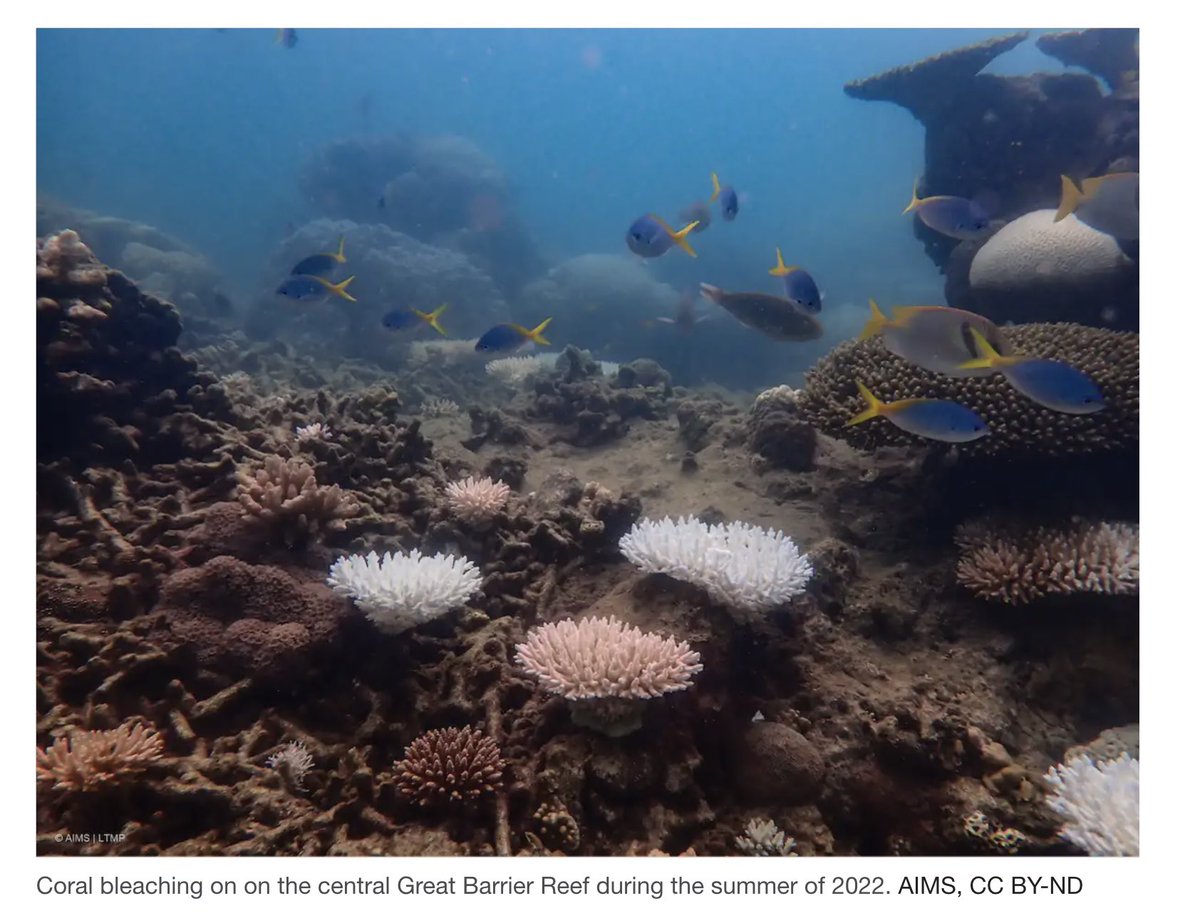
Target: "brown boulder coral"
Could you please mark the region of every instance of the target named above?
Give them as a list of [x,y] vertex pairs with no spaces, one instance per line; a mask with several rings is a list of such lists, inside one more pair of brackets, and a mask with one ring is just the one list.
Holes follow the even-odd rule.
[[400,793],[424,807],[442,805],[477,799],[485,794],[496,792],[502,785],[504,763],[496,740],[479,730],[452,727],[428,731],[416,739],[405,749],[405,758],[395,763]]
[[950,378],[928,372],[890,353],[879,338],[839,345],[807,374],[806,388],[796,397],[798,415],[825,433],[859,448],[871,449],[891,445],[935,444],[907,433],[881,418],[851,428],[845,423],[865,406],[854,382],[861,380],[878,398],[887,402],[911,398],[951,399],[977,412],[990,427],[988,436],[956,447],[963,455],[1020,458],[1078,456],[1137,450],[1139,426],[1139,338],[1135,335],[1065,323],[1016,325],[1004,329],[1014,353],[1065,361],[1089,376],[1099,386],[1106,403],[1104,410],[1088,415],[1066,415],[1036,404],[1015,391],[1000,374],[974,378]]
[[202,566],[183,570],[166,579],[155,613],[161,615],[174,636],[192,645],[201,665],[222,665],[240,673],[273,674],[305,665],[318,648],[333,641],[347,618],[353,617],[351,607],[319,582],[301,583],[279,567],[250,565],[228,556],[214,558]]
[[1140,578],[1138,526],[1112,523],[1078,523],[1066,529],[1039,528],[1026,530],[983,522],[974,522],[961,527],[956,537],[961,553],[957,568],[958,582],[978,597],[1010,604],[1025,604],[1046,596],[1091,593],[1110,595],[1137,595]]
[[359,513],[360,506],[336,485],[322,486],[317,484],[315,473],[311,466],[297,459],[270,456],[260,470],[239,472],[238,500],[244,509],[246,517],[256,520],[280,536],[290,546],[320,535],[324,532],[344,530],[345,520]]

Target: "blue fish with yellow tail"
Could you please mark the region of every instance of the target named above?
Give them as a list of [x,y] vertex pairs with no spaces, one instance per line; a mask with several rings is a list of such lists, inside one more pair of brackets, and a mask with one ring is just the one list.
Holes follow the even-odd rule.
[[712,172],[711,177],[713,192],[710,198],[710,202],[719,202],[719,209],[723,218],[727,221],[732,221],[737,217],[739,210],[739,202],[736,190],[731,186],[722,186],[716,173]]
[[876,417],[882,417],[900,429],[923,438],[950,443],[966,443],[983,437],[990,433],[984,420],[971,410],[950,400],[924,398],[899,400],[890,403],[880,402],[861,381],[856,381],[859,392],[867,403],[867,409],[847,421],[847,427],[860,424]]
[[500,324],[491,328],[480,337],[475,346],[475,350],[480,352],[495,353],[513,352],[531,344],[547,346],[551,344],[542,334],[553,318],[548,318],[532,329],[527,329],[517,324],[511,323]]
[[337,252],[323,252],[306,257],[296,264],[289,274],[298,275],[323,276],[330,272],[338,265],[347,262],[344,250],[344,236],[339,241]]
[[914,180],[912,199],[902,214],[914,211],[927,226],[939,233],[961,240],[975,240],[987,235],[990,222],[990,214],[975,201],[955,196],[932,196],[922,199],[917,195],[917,181]]
[[1102,393],[1090,377],[1068,364],[1060,361],[1020,355],[1000,355],[979,331],[971,328],[980,356],[959,366],[964,369],[986,368],[1001,373],[1013,388],[1036,403],[1058,412],[1077,415],[1089,414],[1102,410],[1105,405]]
[[431,312],[424,312],[415,308],[395,309],[384,315],[382,319],[382,325],[386,328],[394,330],[406,330],[418,326],[422,321],[443,336],[449,335],[440,323],[440,316],[445,312],[449,305],[444,302]]
[[647,258],[654,258],[664,254],[674,246],[678,246],[694,259],[697,255],[686,237],[699,226],[700,221],[693,221],[676,232],[661,218],[652,214],[647,214],[636,219],[627,232],[626,237],[627,247],[637,255]]
[[337,284],[316,276],[292,275],[276,289],[276,293],[298,301],[311,301],[332,295],[354,303],[357,299],[346,290],[356,276],[352,276]]
[[775,267],[769,270],[770,275],[782,278],[786,296],[813,313],[819,313],[821,309],[821,293],[815,281],[808,272],[797,266],[786,265],[782,256],[781,249],[777,246],[776,251],[777,260]]

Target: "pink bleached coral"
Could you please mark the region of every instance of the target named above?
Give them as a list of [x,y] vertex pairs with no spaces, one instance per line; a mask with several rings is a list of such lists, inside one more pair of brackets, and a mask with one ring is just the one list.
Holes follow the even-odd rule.
[[624,735],[640,726],[641,702],[690,687],[696,674],[702,670],[701,658],[687,643],[665,636],[644,633],[639,629],[609,618],[588,617],[580,621],[562,621],[536,628],[516,650],[516,662],[545,689],[572,702],[572,715],[577,723],[613,735]]
[[473,525],[479,525],[487,523],[498,513],[503,510],[508,500],[510,487],[502,482],[496,482],[489,478],[479,478],[472,477],[449,484],[446,488],[445,493],[452,512],[459,518]]

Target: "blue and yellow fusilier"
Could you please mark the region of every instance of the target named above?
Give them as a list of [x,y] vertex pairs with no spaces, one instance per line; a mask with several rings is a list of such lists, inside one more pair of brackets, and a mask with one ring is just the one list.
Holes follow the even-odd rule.
[[415,308],[394,309],[383,316],[382,325],[386,328],[394,330],[407,330],[415,327],[423,322],[443,336],[449,335],[440,323],[440,317],[448,308],[449,304],[443,303],[430,312],[424,312]]
[[310,301],[333,295],[355,303],[357,299],[350,295],[346,289],[356,276],[352,276],[337,284],[317,276],[301,275],[292,275],[276,289],[276,293],[298,301]]
[[927,226],[939,233],[961,240],[977,239],[987,234],[991,217],[982,206],[972,200],[956,196],[936,195],[922,199],[917,196],[917,180],[914,180],[912,198],[902,215],[914,211]]
[[636,219],[627,232],[626,241],[630,250],[639,256],[650,258],[661,256],[674,246],[678,246],[695,259],[697,255],[686,236],[699,226],[700,221],[693,221],[676,232],[661,218],[652,214],[647,214]]
[[722,186],[716,173],[712,172],[711,177],[713,192],[710,198],[710,202],[715,201],[719,203],[719,209],[725,221],[732,221],[737,217],[739,210],[739,202],[737,192],[733,187],[728,185]]
[[1061,413],[1081,415],[1101,411],[1105,405],[1103,396],[1096,384],[1084,373],[1061,361],[1027,356],[998,354],[987,339],[976,330],[971,329],[981,356],[960,366],[965,369],[982,368],[1001,373],[1013,388],[1036,403]]
[[821,293],[815,281],[807,271],[797,266],[786,265],[782,256],[781,249],[777,246],[776,251],[777,260],[775,267],[769,270],[771,275],[782,278],[786,296],[811,312],[819,313],[821,309]]
[[492,353],[514,352],[534,344],[547,346],[551,344],[542,334],[553,318],[547,318],[534,328],[529,329],[514,323],[504,323],[493,327],[483,334],[474,346],[476,351]]
[[314,254],[303,259],[295,265],[289,274],[296,275],[323,276],[330,272],[338,265],[346,262],[344,246],[344,237],[339,239],[338,247],[336,252],[325,252]]
[[965,443],[984,437],[989,433],[985,421],[971,410],[951,400],[925,398],[907,399],[886,403],[877,399],[861,381],[856,381],[859,392],[867,403],[867,409],[850,419],[846,426],[857,425],[876,417],[882,417],[900,429],[923,438],[950,443]]

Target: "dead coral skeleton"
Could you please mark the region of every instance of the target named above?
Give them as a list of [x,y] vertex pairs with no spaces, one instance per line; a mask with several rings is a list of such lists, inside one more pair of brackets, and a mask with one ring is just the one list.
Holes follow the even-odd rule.
[[314,537],[324,530],[337,531],[345,528],[345,520],[357,514],[361,507],[344,493],[339,486],[318,486],[313,467],[301,461],[272,456],[267,458],[263,468],[252,472],[239,471],[238,500],[243,507],[245,516],[282,531],[286,544],[295,544],[305,537]]
[[137,778],[162,757],[164,742],[157,730],[143,722],[133,721],[111,730],[71,730],[48,747],[37,751],[37,776],[39,781],[51,783],[54,789],[75,792],[90,792],[125,784]]
[[955,539],[961,551],[956,573],[959,583],[979,597],[1014,605],[1025,604],[1046,596],[1085,593],[1129,595],[1138,593],[1140,575],[1138,526],[1118,523],[1077,523],[1066,529],[1037,528],[1026,530],[980,521],[960,527]]

